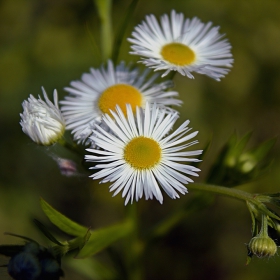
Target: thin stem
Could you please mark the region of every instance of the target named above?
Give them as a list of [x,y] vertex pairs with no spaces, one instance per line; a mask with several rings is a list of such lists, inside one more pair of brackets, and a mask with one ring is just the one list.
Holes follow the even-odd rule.
[[139,0],[132,0],[131,4],[129,6],[126,11],[122,25],[121,25],[116,37],[114,44],[113,52],[112,55],[112,59],[115,65],[117,62],[118,58],[121,44],[127,27],[133,15],[133,13]]
[[80,156],[81,155],[83,155],[83,153],[75,143],[71,143],[67,142],[64,138],[60,138],[58,142],[59,144],[72,152],[73,152]]
[[168,79],[171,80],[173,80],[177,72],[178,71],[171,71],[168,75]]
[[126,246],[127,244],[126,253],[128,269],[128,279],[133,280],[141,280],[142,278],[141,260],[142,250],[142,246],[140,241],[139,238],[138,217],[137,212],[137,205],[138,204],[134,203],[133,204],[128,206],[127,213],[128,217],[131,221],[133,225],[133,229],[128,240],[127,241]]
[[245,201],[250,201],[254,203],[253,201],[255,201],[254,196],[256,195],[250,193],[233,188],[230,188],[219,186],[207,184],[206,184],[193,183],[188,185],[188,189],[198,190],[203,191],[214,193],[221,195],[226,196],[240,200]]
[[101,48],[103,61],[105,61],[109,58],[111,57],[112,51],[112,27],[111,14],[112,0],[95,0],[95,3],[97,7],[101,23]]
[[256,208],[256,212],[259,212],[268,216],[273,219],[280,220],[280,217],[276,214],[269,210],[263,202],[263,196],[259,196],[258,194],[251,194],[247,192],[239,190],[234,188],[230,188],[212,185],[204,184],[197,184],[193,183],[195,184],[189,184],[187,188],[197,190],[204,191],[214,193],[220,195],[226,196],[243,201],[247,203],[247,205],[252,205]]
[[268,223],[266,215],[262,214],[262,218],[261,229],[259,235],[260,236],[265,237],[263,236],[268,237]]

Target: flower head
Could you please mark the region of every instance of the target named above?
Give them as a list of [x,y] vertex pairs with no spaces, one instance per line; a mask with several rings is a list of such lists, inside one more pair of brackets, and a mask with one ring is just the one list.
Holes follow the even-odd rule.
[[162,76],[166,76],[171,71],[177,71],[182,75],[190,78],[194,78],[191,72],[195,72],[206,75],[218,81],[227,74],[233,62],[232,55],[230,51],[231,46],[226,39],[221,40],[222,35],[218,33],[219,27],[211,27],[212,23],[210,22],[206,24],[202,23],[198,18],[188,19],[184,19],[184,15],[176,12],[172,10],[170,18],[165,13],[161,18],[160,25],[154,15],[146,16],[146,20],[137,26],[132,34],[132,38],[127,39],[133,44],[131,47],[133,51],[131,53],[142,57],[141,62],[147,66],[156,70],[166,70]]
[[202,150],[188,151],[181,151],[199,142],[195,141],[186,143],[197,135],[198,131],[187,134],[190,130],[188,127],[189,121],[184,122],[179,128],[168,135],[178,117],[178,113],[161,109],[154,104],[152,107],[147,103],[144,111],[141,107],[136,107],[136,116],[134,116],[131,104],[126,106],[126,114],[122,112],[121,108],[117,105],[116,112],[111,111],[111,116],[107,114],[103,116],[103,120],[110,129],[110,133],[105,130],[97,123],[92,138],[97,147],[96,149],[86,149],[94,155],[86,155],[86,160],[92,162],[99,163],[91,169],[101,169],[90,177],[97,179],[103,178],[100,183],[110,182],[114,182],[110,187],[110,191],[115,191],[114,195],[122,191],[122,197],[126,196],[125,205],[130,200],[132,204],[134,198],[137,202],[144,194],[146,199],[151,199],[154,197],[162,204],[163,198],[161,191],[161,187],[172,199],[179,198],[178,192],[183,194],[187,193],[187,188],[183,185],[194,181],[187,176],[198,176],[199,169],[187,164],[187,162],[196,162],[200,160],[191,157],[201,154]]
[[253,255],[255,255],[260,258],[265,257],[270,257],[275,255],[277,251],[277,246],[274,241],[275,240],[271,239],[268,235],[266,236],[257,236],[251,239],[251,240],[248,246],[249,250],[251,251]]
[[103,113],[111,114],[111,110],[114,110],[117,104],[125,112],[126,104],[130,104],[134,113],[137,107],[144,107],[146,102],[158,103],[162,107],[181,104],[180,100],[174,98],[179,94],[175,91],[168,90],[172,85],[172,81],[167,81],[157,84],[153,81],[159,76],[154,75],[148,79],[147,76],[149,71],[140,72],[136,67],[132,69],[123,62],[114,68],[113,64],[109,59],[107,69],[101,66],[101,69],[91,69],[90,73],[83,74],[81,80],[71,82],[71,86],[64,89],[71,94],[60,103],[63,105],[61,109],[67,125],[67,129],[73,130],[75,140],[82,141],[86,140],[91,133],[95,123],[100,121]]
[[54,101],[54,105],[49,99],[43,87],[42,89],[45,100],[44,102],[39,95],[39,99],[34,98],[31,94],[27,101],[25,100],[22,104],[24,112],[20,115],[21,119],[20,124],[24,133],[28,135],[32,140],[38,144],[43,145],[50,145],[56,142],[63,136],[65,129],[65,123],[58,106],[58,98],[56,89],[53,94]]

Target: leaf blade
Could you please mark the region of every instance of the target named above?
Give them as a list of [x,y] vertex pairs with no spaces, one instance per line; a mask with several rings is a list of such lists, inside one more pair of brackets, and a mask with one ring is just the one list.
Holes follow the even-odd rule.
[[89,229],[73,221],[55,209],[42,198],[40,200],[42,210],[53,224],[59,228],[59,229],[68,234],[74,236],[84,236],[87,232],[88,230]]

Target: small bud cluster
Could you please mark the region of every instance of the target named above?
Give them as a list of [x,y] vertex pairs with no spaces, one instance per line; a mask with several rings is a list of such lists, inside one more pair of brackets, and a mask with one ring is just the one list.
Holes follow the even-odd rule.
[[12,256],[9,262],[8,267],[8,272],[13,279],[18,280],[59,280],[62,275],[63,277],[63,272],[58,261],[49,250],[41,246],[34,242],[31,242],[26,244],[23,248],[23,250]]

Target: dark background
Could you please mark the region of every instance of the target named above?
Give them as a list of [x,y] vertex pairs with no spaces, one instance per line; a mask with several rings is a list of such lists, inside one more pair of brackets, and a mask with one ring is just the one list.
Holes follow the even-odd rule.
[[[77,177],[62,177],[53,158],[57,155],[82,161],[56,145],[49,148],[36,146],[22,131],[19,124],[22,101],[32,94],[36,96],[41,93],[40,87],[44,86],[50,97],[56,87],[61,100],[65,94],[63,87],[68,86],[71,80],[76,80],[91,67],[99,67],[102,62],[99,47],[99,22],[93,1],[87,0],[12,0],[1,0],[0,6],[0,154],[0,244],[19,243],[16,238],[1,234],[9,232],[25,235],[47,244],[32,224],[32,219],[37,218],[49,225],[40,208],[39,197],[43,198],[72,219],[94,229],[120,221],[124,216],[125,209],[121,196],[112,198],[106,185],[100,185],[87,178],[87,173],[81,169]],[[193,80],[175,75],[175,88],[184,102],[179,123],[190,118],[192,128],[200,131],[198,138],[200,143],[196,148],[203,148],[212,137],[211,147],[203,160],[201,176],[197,181],[202,181],[221,147],[235,130],[239,137],[252,130],[252,138],[249,146],[253,147],[265,140],[278,136],[280,125],[280,31],[280,2],[271,0],[248,1],[244,0],[188,0],[156,0],[152,1],[140,0],[125,36],[129,37],[135,25],[140,23],[146,14],[162,15],[174,9],[188,17],[198,16],[203,22],[213,21],[214,26],[220,25],[220,33],[225,33],[233,47],[234,64],[231,72],[220,83],[198,73]],[[146,279],[169,279],[274,280],[280,277],[280,260],[278,256],[263,260],[255,259],[246,267],[246,244],[250,240],[251,220],[245,204],[218,196],[210,206],[189,216],[164,239],[153,245],[145,258]],[[174,202],[165,195],[163,206],[154,200],[138,202],[143,229],[153,224],[167,215],[181,203],[185,203],[195,194],[191,193]],[[275,160],[265,176],[239,188],[251,192],[277,192],[280,188],[280,147],[277,141],[270,156]],[[126,0],[114,0],[113,5],[113,26],[115,32],[122,22],[124,13],[130,2]],[[80,274],[65,260],[66,280],[94,279]],[[138,57],[129,55],[129,43],[124,39],[119,58],[128,61],[137,61]],[[4,268],[0,268],[0,278],[7,279]],[[8,261],[4,258],[0,258],[0,266]],[[103,252],[96,257],[103,258]]]

